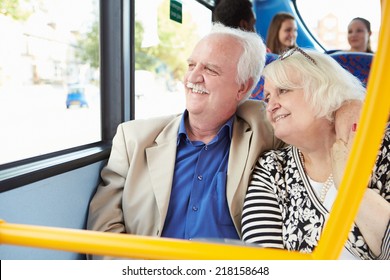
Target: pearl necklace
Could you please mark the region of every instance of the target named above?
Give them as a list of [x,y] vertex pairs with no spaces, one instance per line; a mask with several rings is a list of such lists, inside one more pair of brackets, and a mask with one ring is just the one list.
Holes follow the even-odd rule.
[[[323,186],[321,189],[320,195],[319,196],[319,200],[322,202],[320,203],[324,203],[326,196],[329,190],[334,184],[333,176],[332,173],[331,173],[323,185]],[[305,167],[305,163],[303,155],[301,151],[299,149],[298,152],[304,171],[306,172]]]

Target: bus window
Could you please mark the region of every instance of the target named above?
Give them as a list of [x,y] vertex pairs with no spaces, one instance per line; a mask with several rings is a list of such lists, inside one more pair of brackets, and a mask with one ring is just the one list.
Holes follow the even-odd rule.
[[101,141],[99,55],[99,0],[68,0],[16,1],[6,0],[0,2],[0,37],[2,41],[0,45],[0,125],[2,132],[0,139],[0,164],[6,163],[91,143]]
[[[156,0],[135,0],[135,7],[135,109],[135,118],[143,118],[167,114],[180,113],[185,109],[184,90],[182,82],[187,65],[186,61],[194,44],[211,28],[211,10],[194,0],[182,1]],[[171,4],[182,4],[182,20],[171,19],[170,14]]]
[[350,0],[331,0],[327,1],[317,0],[296,0],[296,4],[302,19],[321,45],[327,50],[346,50],[350,47],[348,43],[347,34],[348,23],[355,17],[362,17],[370,21],[372,30],[371,41],[371,45],[374,52],[376,51],[377,47],[381,16],[380,9],[380,1]]

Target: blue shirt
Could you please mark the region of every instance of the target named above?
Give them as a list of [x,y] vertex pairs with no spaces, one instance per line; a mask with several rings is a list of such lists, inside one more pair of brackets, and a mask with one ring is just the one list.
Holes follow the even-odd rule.
[[232,129],[234,116],[224,124],[212,141],[206,145],[200,141],[193,141],[189,140],[185,127],[184,121],[188,114],[187,110],[183,115],[179,128],[175,169],[172,188],[168,210],[162,236],[167,237],[184,239],[203,238],[224,238],[237,239],[239,238],[230,215],[226,197],[226,189],[228,158],[232,135]]

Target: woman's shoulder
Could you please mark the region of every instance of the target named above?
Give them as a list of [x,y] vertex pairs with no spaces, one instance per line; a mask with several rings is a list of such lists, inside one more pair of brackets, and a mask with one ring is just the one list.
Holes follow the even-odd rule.
[[384,135],[382,139],[381,147],[379,152],[379,156],[383,155],[382,156],[382,157],[387,159],[388,161],[388,154],[390,150],[390,121],[388,124],[387,122],[387,127],[386,127]]
[[390,141],[390,121],[389,123],[388,121],[387,126],[385,130],[384,137],[384,141]]
[[281,166],[285,166],[287,162],[291,159],[293,151],[294,148],[289,145],[279,149],[273,149],[268,151],[264,153],[260,156],[258,161],[260,165],[265,166],[273,166],[277,165],[283,167]]
[[380,147],[379,154],[384,153],[387,158],[388,151],[390,150],[390,122],[388,122],[381,141],[381,145]]
[[267,151],[263,153],[262,158],[267,157],[285,157],[291,155],[293,147],[290,145],[288,145],[284,147],[279,149],[272,149]]

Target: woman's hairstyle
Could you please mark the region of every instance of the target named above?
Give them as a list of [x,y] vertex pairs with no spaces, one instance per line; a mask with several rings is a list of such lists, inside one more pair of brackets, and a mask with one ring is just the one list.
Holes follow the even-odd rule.
[[[279,40],[279,31],[281,27],[283,22],[286,20],[295,20],[295,18],[292,14],[283,12],[277,14],[273,17],[268,29],[267,35],[266,46],[274,53],[279,54],[286,50],[285,49],[285,48]],[[296,43],[295,43],[293,47],[296,47]]]
[[[363,100],[366,91],[360,80],[342,67],[333,58],[326,54],[311,50],[304,50],[307,56],[298,51],[296,51],[292,54],[284,59],[278,59],[267,65],[263,72],[264,79],[269,79],[274,83],[276,87],[283,89],[296,89],[303,88],[305,100],[309,103],[318,118],[324,117],[331,121],[334,121],[334,112],[338,110],[344,103],[350,100]],[[291,75],[297,78],[292,81]]]
[[241,45],[243,49],[242,53],[239,59],[237,66],[237,75],[236,79],[239,84],[243,84],[252,79],[253,83],[252,88],[249,89],[244,100],[249,97],[260,78],[261,73],[264,67],[265,63],[266,48],[261,37],[255,32],[244,31],[240,29],[227,27],[220,23],[215,23],[212,28],[210,33],[206,36],[213,36],[217,35],[230,36],[235,38]]
[[[357,20],[362,22],[365,26],[368,32],[371,33],[371,26],[370,22],[366,19],[361,17],[356,17],[352,19],[351,22]],[[366,52],[369,53],[373,53],[371,46],[371,42],[370,37],[369,35],[368,39]]]

